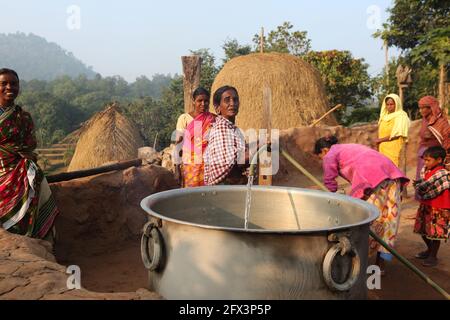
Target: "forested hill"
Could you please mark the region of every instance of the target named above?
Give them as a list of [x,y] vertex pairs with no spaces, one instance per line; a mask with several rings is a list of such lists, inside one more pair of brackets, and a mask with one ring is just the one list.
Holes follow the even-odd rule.
[[11,34],[0,34],[0,68],[4,67],[11,68],[17,71],[21,79],[26,80],[36,79],[49,81],[64,75],[71,77],[76,77],[80,75],[84,75],[88,78],[94,78],[96,73],[89,67],[79,60],[70,52],[68,52],[55,43],[52,43],[43,38],[33,34],[18,33]]

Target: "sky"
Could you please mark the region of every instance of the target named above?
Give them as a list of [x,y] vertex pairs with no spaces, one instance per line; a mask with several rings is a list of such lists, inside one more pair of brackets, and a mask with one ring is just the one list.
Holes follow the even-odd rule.
[[[384,53],[381,40],[372,38],[372,34],[385,22],[388,16],[386,9],[392,5],[392,0],[343,0],[339,1],[325,0],[231,0],[225,1],[203,0],[180,1],[171,0],[149,1],[83,0],[39,0],[18,0],[10,1],[0,0],[2,14],[0,33],[33,33],[61,46],[103,76],[120,75],[130,82],[139,76],[144,75],[150,78],[155,74],[181,74],[181,56],[190,54],[190,50],[209,48],[220,63],[223,56],[223,44],[228,39],[236,39],[241,44],[252,44],[253,35],[257,33],[264,27],[266,33],[287,21],[293,24],[293,30],[307,31],[313,50],[349,50],[355,58],[364,58],[369,65],[369,74],[373,76],[381,72],[384,64]],[[398,55],[398,50],[390,50],[390,56]]]

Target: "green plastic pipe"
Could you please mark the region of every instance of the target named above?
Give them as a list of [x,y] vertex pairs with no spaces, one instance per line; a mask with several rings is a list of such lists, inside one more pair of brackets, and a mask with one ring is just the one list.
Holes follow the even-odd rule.
[[[376,234],[369,229],[369,233],[371,237],[372,237],[398,259],[406,266],[432,287],[438,292],[444,296],[448,300],[450,300],[450,294],[448,293],[436,283],[420,270],[386,243]],[[281,153],[286,159],[306,176],[319,187],[324,191],[329,192],[329,190],[317,179],[311,174],[301,165],[286,152],[280,148]]]

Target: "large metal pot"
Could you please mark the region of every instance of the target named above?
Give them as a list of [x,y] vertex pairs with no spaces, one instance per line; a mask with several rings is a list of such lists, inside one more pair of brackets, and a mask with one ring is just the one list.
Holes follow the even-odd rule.
[[248,229],[244,229],[244,217],[247,186],[214,186],[171,190],[152,195],[142,200],[141,206],[150,215],[149,222],[145,225],[141,249],[144,264],[149,270],[149,288],[169,299],[365,299],[367,295],[366,274],[368,251],[369,223],[377,218],[378,210],[373,205],[347,196],[300,188],[254,186],[252,190],[251,209]]

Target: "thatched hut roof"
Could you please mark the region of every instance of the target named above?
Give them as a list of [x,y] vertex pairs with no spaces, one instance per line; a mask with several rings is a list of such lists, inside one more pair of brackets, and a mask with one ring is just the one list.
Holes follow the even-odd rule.
[[[237,57],[227,62],[217,76],[212,87],[212,93],[221,86],[226,85],[234,86],[238,91],[240,98],[240,109],[236,119],[237,125],[243,129],[255,128],[253,129],[267,128],[268,117],[271,113],[271,128],[283,129],[308,125],[321,116],[330,108],[326,96],[324,85],[318,71],[304,60],[288,54],[272,53],[256,53]],[[263,106],[263,91],[266,86],[271,90],[271,111]],[[335,125],[336,121],[331,115],[321,121],[321,124]]]
[[118,161],[122,161],[137,158],[138,152],[138,148],[142,147],[144,144],[136,125],[121,114],[117,106],[113,104],[109,106],[103,111],[96,114],[88,121],[84,125],[77,143],[74,155],[69,166],[68,171],[73,171],[97,167],[109,162]]

